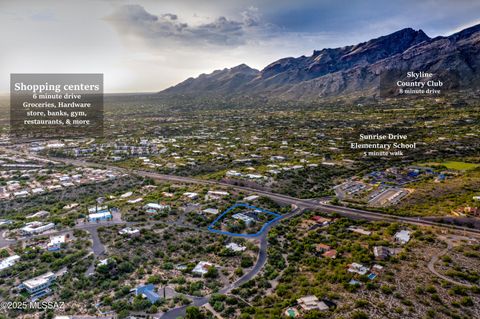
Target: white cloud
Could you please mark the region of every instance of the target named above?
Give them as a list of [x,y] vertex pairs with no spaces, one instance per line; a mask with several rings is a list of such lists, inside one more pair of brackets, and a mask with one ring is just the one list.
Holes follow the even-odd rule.
[[274,30],[270,25],[261,23],[258,9],[252,7],[246,10],[241,13],[242,19],[238,20],[230,19],[223,16],[216,17],[212,21],[195,25],[180,21],[179,15],[172,13],[166,13],[159,15],[148,13],[142,5],[124,5],[117,8],[115,12],[106,18],[119,32],[119,33],[137,37],[156,45],[162,45],[172,41],[178,44],[189,46],[201,44],[203,45],[226,46],[237,46],[245,44],[252,38],[258,37],[268,30]]

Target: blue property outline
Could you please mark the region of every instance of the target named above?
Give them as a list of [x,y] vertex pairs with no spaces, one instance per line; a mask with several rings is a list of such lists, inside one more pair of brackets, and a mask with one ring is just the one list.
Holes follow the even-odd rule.
[[[263,233],[263,232],[269,225],[283,217],[282,215],[260,208],[243,203],[237,203],[227,209],[220,215],[208,226],[208,230],[214,233],[226,235],[245,237],[249,238],[258,236]],[[273,220],[266,222],[263,226],[257,233],[253,234],[242,234],[225,231],[218,230],[213,228],[218,221],[228,213],[238,207],[244,207],[249,208],[254,210],[258,210],[264,213],[269,214],[275,216]]]

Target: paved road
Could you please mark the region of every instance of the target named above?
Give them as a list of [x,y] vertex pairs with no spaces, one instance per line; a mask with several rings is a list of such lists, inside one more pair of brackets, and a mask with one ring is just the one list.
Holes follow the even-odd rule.
[[[225,294],[247,282],[256,276],[263,268],[267,260],[268,241],[267,236],[270,229],[281,221],[292,217],[301,214],[304,210],[296,208],[289,213],[284,215],[279,219],[268,225],[259,236],[258,239],[260,243],[260,247],[258,256],[257,260],[255,264],[251,270],[236,281],[220,290],[218,293]],[[175,319],[181,316],[185,316],[186,306],[182,306],[171,310],[167,312],[160,317],[163,319]],[[202,306],[209,302],[209,296],[205,296],[207,297],[193,298],[193,304],[197,306]]]
[[204,180],[188,177],[162,174],[140,170],[125,169],[114,166],[87,162],[75,159],[53,158],[49,160],[52,160],[78,166],[91,167],[95,167],[118,171],[143,177],[151,178],[157,180],[195,184],[208,185],[231,188],[237,190],[264,196],[283,203],[297,205],[295,206],[311,209],[317,209],[329,213],[335,213],[350,218],[362,218],[372,220],[377,220],[398,221],[410,224],[424,226],[434,226],[456,230],[473,235],[480,235],[480,230],[456,225],[445,224],[419,218],[396,216],[388,214],[327,204],[321,201],[313,201],[309,199],[301,199],[289,196],[243,186],[234,185],[218,181]]
[[430,272],[431,272],[438,277],[448,282],[452,283],[456,285],[463,286],[469,288],[473,286],[471,284],[459,282],[438,272],[435,268],[435,265],[439,258],[446,254],[449,251],[453,248],[453,240],[457,239],[463,239],[467,240],[469,239],[464,237],[458,236],[452,236],[452,238],[445,238],[445,239],[447,243],[447,247],[438,254],[433,256],[429,263],[428,264],[428,268]]
[[[18,239],[10,239],[8,240],[4,238],[4,233],[0,238],[0,248],[3,248],[25,240],[42,237],[54,235],[58,235],[70,232],[73,230],[69,228],[68,229],[64,229],[52,231],[45,233],[26,237],[22,237]],[[93,224],[93,223],[78,224],[73,227],[75,229],[80,229],[85,230],[91,232],[94,228],[95,232],[98,227],[112,225],[121,224],[125,224],[125,222],[104,222],[100,223]],[[100,241],[98,240],[96,249],[101,249],[98,245]],[[98,232],[96,237],[98,238]],[[95,240],[94,243],[95,245]]]
[[15,240],[10,239],[6,239],[5,237],[7,230],[3,230],[0,234],[0,248],[3,248],[11,245],[15,243]]
[[103,245],[100,240],[98,233],[98,227],[92,227],[84,229],[87,230],[89,232],[92,239],[92,250],[94,254],[96,257],[102,255],[105,251],[105,249]]
[[[142,221],[127,221],[118,220],[114,221],[106,221],[94,223],[89,222],[76,224],[72,229],[78,229],[88,231],[91,235],[93,243],[92,249],[96,256],[103,254],[105,250],[98,236],[98,227],[106,227],[118,225],[122,225],[130,227],[148,224],[148,225],[163,224],[176,227],[180,227],[202,232],[211,233],[208,229],[196,226],[183,224],[179,221],[170,222],[158,221],[150,221],[146,222]],[[7,239],[4,237],[5,231],[0,234],[0,249],[23,241],[35,238],[64,234],[73,231],[69,228],[65,229],[55,230],[41,234],[24,237],[17,239]]]

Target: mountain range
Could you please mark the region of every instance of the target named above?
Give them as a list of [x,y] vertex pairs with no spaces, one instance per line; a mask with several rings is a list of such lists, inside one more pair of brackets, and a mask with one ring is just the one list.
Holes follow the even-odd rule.
[[283,58],[268,65],[263,70],[256,70],[244,64],[191,78],[160,92],[164,96],[220,96],[224,97],[243,96],[261,96],[285,99],[313,100],[325,97],[346,96],[376,96],[379,92],[381,74],[390,70],[405,70],[429,72],[439,74],[454,72],[460,75],[458,84],[463,88],[479,87],[480,78],[480,24],[450,35],[430,38],[421,30],[406,28],[385,36],[355,45],[331,49],[315,50],[311,56],[289,57]]

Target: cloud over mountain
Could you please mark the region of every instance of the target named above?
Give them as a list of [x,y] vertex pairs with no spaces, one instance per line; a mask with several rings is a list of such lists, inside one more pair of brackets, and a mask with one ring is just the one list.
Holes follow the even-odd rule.
[[262,23],[257,9],[252,7],[240,13],[242,18],[238,20],[229,19],[224,16],[215,17],[212,21],[195,25],[182,21],[178,15],[174,13],[166,13],[159,15],[148,13],[142,5],[122,5],[115,12],[106,18],[121,34],[132,35],[148,41],[158,41],[158,44],[164,44],[169,41],[173,41],[180,44],[187,45],[202,44],[220,46],[236,46],[245,44],[248,39],[268,29],[272,29],[271,26]]

